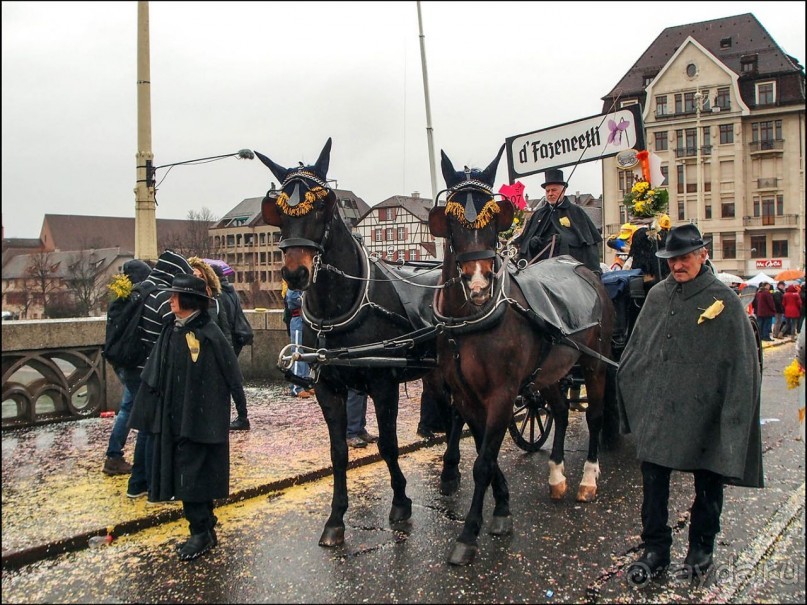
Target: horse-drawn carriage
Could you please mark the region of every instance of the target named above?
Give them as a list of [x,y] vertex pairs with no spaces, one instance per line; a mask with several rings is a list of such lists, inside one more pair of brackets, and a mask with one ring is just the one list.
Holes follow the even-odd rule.
[[[260,153],[256,154],[282,184],[279,191],[270,191],[261,203],[265,223],[280,227],[284,264],[282,275],[291,288],[305,290],[303,344],[282,351],[278,364],[294,382],[290,369],[295,360],[307,361],[314,369],[305,386],[313,386],[328,427],[335,484],[330,514],[319,542],[323,547],[343,544],[347,503],[346,389],[364,390],[373,399],[379,431],[379,452],[390,473],[393,498],[388,520],[393,524],[409,520],[413,508],[398,461],[396,424],[400,383],[433,374],[429,384],[442,385],[434,395],[448,397],[472,431],[478,455],[474,468],[475,494],[463,529],[449,557],[450,564],[465,565],[474,560],[485,492],[492,485],[495,504],[489,531],[498,536],[512,531],[507,483],[497,461],[499,449],[516,410],[515,440],[523,449],[538,448],[546,440],[552,417],[556,431],[549,463],[550,497],[560,500],[566,491],[563,461],[569,402],[562,391],[585,384],[590,447],[576,499],[591,502],[597,493],[599,435],[602,430],[609,369],[614,367],[612,348],[620,355],[620,342],[627,341],[634,313],[621,318],[628,323],[616,325],[619,340],[612,341],[615,324],[612,298],[596,275],[568,256],[518,267],[498,252],[498,234],[512,225],[513,205],[507,200],[496,200],[491,188],[503,149],[486,169],[457,172],[443,153],[443,172],[447,187],[444,205],[435,204],[428,218],[433,235],[447,239],[446,256],[441,266],[390,264],[372,256],[353,236],[338,211],[335,196],[327,181],[331,142],[329,138],[315,165],[284,168]],[[441,479],[441,493],[453,493],[459,485],[459,421],[450,430]],[[633,276],[629,275],[627,291],[632,307]]]

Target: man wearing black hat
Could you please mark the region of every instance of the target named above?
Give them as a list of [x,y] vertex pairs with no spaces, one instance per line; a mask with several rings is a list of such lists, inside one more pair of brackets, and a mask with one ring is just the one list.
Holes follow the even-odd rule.
[[669,277],[650,289],[620,362],[616,380],[622,433],[633,433],[643,478],[643,501],[641,510],[643,554],[628,567],[628,582],[642,586],[669,566],[672,534],[667,518],[671,470],[694,473],[695,497],[690,511],[689,548],[680,571],[687,576],[705,573],[712,565],[715,538],[720,529],[724,484],[748,487],[763,487],[760,424],[759,420],[761,379],[754,334],[740,298],[705,265],[708,245],[694,225],[687,224],[673,228],[667,238],[666,248],[655,253],[660,258],[665,259],[671,271]]
[[570,255],[597,274],[601,273],[599,248],[602,238],[597,228],[583,208],[570,202],[564,194],[568,185],[561,170],[553,169],[545,171],[545,183],[541,185],[545,190],[546,202],[540,205],[531,217],[522,234],[513,242],[518,248],[520,258],[531,260],[536,257],[540,260],[561,255]]
[[170,294],[170,306],[175,320],[165,324],[142,373],[142,381],[132,412],[132,426],[154,434],[153,473],[149,488],[149,501],[182,500],[191,535],[177,550],[180,559],[187,561],[202,555],[218,543],[214,529],[217,519],[213,513],[214,500],[229,495],[229,433],[230,397],[244,399],[241,372],[234,352],[221,330],[208,314],[209,302],[206,281],[193,275],[180,274],[173,279],[172,286],[162,291]]

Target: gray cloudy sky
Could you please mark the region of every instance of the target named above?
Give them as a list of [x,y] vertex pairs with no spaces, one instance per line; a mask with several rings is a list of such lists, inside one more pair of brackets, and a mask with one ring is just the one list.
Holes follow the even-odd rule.
[[[254,148],[284,166],[314,162],[328,137],[334,138],[329,177],[373,205],[395,194],[431,193],[416,1],[402,2],[150,2],[152,136],[155,166]],[[439,149],[444,149],[456,166],[487,166],[505,138],[598,114],[605,96],[665,27],[752,12],[786,53],[805,63],[805,2],[695,2],[422,2],[422,7],[439,188],[444,184],[439,172]],[[44,213],[133,216],[137,133],[136,74],[137,2],[2,2],[2,219],[6,237],[38,237]],[[244,198],[263,195],[275,177],[258,161],[227,159],[199,166],[182,166],[158,171],[157,218],[181,218],[205,206],[220,217]],[[570,183],[570,191],[601,194],[600,161],[580,165]],[[522,179],[531,197],[540,195],[541,174]],[[506,159],[501,160],[497,182],[507,180]]]

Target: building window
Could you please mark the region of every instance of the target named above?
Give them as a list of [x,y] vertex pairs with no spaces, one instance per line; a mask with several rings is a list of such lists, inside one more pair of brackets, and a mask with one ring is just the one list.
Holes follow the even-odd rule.
[[712,258],[714,257],[714,247],[713,249],[714,242],[714,238],[712,233],[704,233],[703,236],[704,239],[708,239],[710,240],[706,247],[709,257]]
[[374,242],[382,242],[382,230],[380,229],[374,229],[373,232],[373,236],[372,238]]
[[668,115],[668,106],[667,101],[668,97],[665,95],[661,96],[656,96],[656,116],[663,116]]
[[761,200],[761,211],[762,225],[768,226],[769,225],[775,225],[775,199],[772,197],[763,197]]
[[692,113],[696,110],[695,99],[695,92],[684,93],[684,105],[683,109],[684,113]]
[[675,113],[678,114],[683,113],[683,96],[679,93],[674,95]]
[[677,220],[681,221],[685,220],[685,206],[683,201],[679,201],[678,204],[678,209],[677,207],[678,213]]
[[722,110],[730,110],[730,88],[726,87],[724,88],[718,88],[717,93],[715,99],[715,106],[720,108]]
[[770,142],[776,140],[782,140],[782,120],[772,120],[770,121],[758,122],[752,123],[752,142]]
[[775,82],[756,83],[756,99],[757,105],[770,105],[775,103]]
[[655,75],[646,75],[643,77],[644,87],[646,87],[652,82],[655,77]]
[[385,231],[384,240],[387,241],[394,241],[394,229],[392,228],[387,228],[383,231]]
[[732,124],[724,124],[719,126],[719,140],[720,144],[732,144],[734,141],[734,130]]
[[772,257],[788,257],[788,240],[772,240]]
[[723,49],[727,49],[732,47],[732,38],[730,37],[725,37],[727,38],[722,38],[720,42],[720,48]]
[[751,236],[751,258],[765,258],[767,255],[767,244],[765,235],[757,235],[755,236]]
[[741,72],[746,73],[750,73],[756,71],[757,67],[758,55],[754,54],[752,55],[746,55],[741,57]]
[[734,200],[723,200],[721,203],[721,218],[735,218],[735,205]]
[[397,208],[380,208],[378,211],[378,221],[394,221],[396,218]]
[[736,259],[736,239],[725,239],[725,237],[722,241],[722,253],[723,259]]
[[712,209],[711,204],[706,203],[705,207],[704,218],[707,219],[712,219]]
[[404,227],[398,227],[397,230],[397,234],[396,236],[398,241],[405,241],[406,239],[406,228]]
[[656,133],[654,138],[655,142],[655,151],[664,151],[668,149],[668,135],[667,131],[661,131]]
[[668,178],[669,168],[667,165],[663,165],[660,169],[663,176],[663,179],[661,185],[664,186],[668,186],[669,184]]
[[776,214],[779,216],[783,216],[784,212],[784,204],[783,195],[777,195],[776,198]]
[[689,78],[693,78],[698,74],[698,70],[697,65],[693,63],[689,63],[686,67],[686,74]]

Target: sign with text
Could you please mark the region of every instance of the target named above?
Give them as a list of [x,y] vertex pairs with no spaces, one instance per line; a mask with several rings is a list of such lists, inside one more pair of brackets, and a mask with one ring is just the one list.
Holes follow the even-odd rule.
[[556,168],[597,160],[615,155],[622,151],[634,148],[638,150],[644,149],[644,133],[640,107],[636,104],[607,114],[602,114],[553,127],[506,138],[509,179],[511,183],[522,177]]
[[758,259],[754,262],[757,269],[781,269],[783,266],[783,262],[781,258],[772,258],[768,259]]

